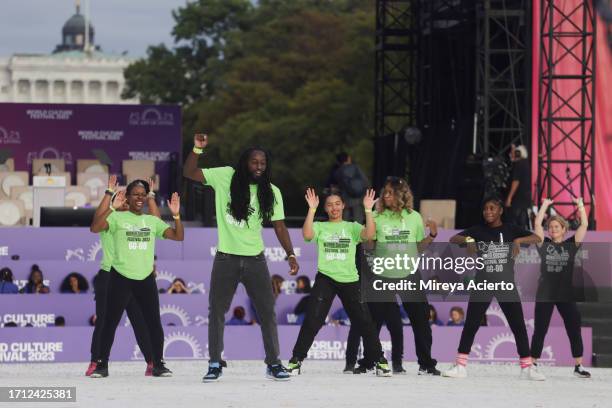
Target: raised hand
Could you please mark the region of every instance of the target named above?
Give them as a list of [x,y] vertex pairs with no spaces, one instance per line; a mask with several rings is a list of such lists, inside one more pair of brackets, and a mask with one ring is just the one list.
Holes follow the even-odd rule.
[[375,199],[375,193],[374,189],[367,189],[365,197],[364,195],[363,204],[365,209],[370,210],[373,208],[377,201],[377,199]]
[[176,192],[172,194],[171,199],[167,201],[168,207],[170,210],[173,216],[179,215],[180,211],[180,199],[179,195]]
[[156,190],[155,177],[150,177],[148,181],[150,190],[150,192],[152,192]]
[[308,188],[306,192],[305,198],[308,204],[310,209],[315,209],[318,207],[319,203],[319,198],[316,194],[314,189],[310,188]]
[[117,175],[111,174],[109,177],[108,184],[107,188],[110,190],[115,191],[117,187]]
[[574,197],[572,201],[579,207],[584,205],[582,197]]
[[429,228],[430,234],[432,236],[437,236],[438,231],[437,230],[437,223],[433,220],[428,218],[425,224],[426,227]]
[[206,134],[199,133],[194,135],[194,146],[198,148],[204,148],[207,146],[208,140],[208,135]]
[[126,195],[125,190],[118,191],[112,203],[113,208],[118,209],[122,207],[126,202]]
[[543,208],[547,208],[551,205],[553,204],[553,200],[549,199],[550,198],[546,198],[542,200],[542,206]]

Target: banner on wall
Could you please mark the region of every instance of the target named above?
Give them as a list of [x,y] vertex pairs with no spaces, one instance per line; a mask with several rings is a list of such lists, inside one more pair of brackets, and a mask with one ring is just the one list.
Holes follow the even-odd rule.
[[181,111],[179,106],[135,105],[56,104],[55,104],[36,104],[0,103],[0,148],[11,150],[17,171],[31,171],[33,159],[64,159],[66,170],[72,174],[73,185],[76,180],[76,164],[78,159],[95,159],[92,149],[102,149],[113,161],[110,171],[115,174],[122,174],[122,160],[155,160],[155,173],[160,175],[160,192],[165,193],[168,189],[168,177],[171,159],[180,162],[182,146],[181,129]]

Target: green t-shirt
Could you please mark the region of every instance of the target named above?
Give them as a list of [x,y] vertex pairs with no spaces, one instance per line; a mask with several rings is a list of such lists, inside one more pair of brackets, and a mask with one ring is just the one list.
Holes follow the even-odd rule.
[[306,242],[316,241],[318,249],[318,271],[326,275],[336,281],[342,283],[349,283],[358,281],[359,277],[355,260],[357,244],[362,241],[361,234],[364,226],[356,222],[351,222],[343,221],[341,222],[314,222],[313,227],[314,234],[313,239]]
[[[228,205],[231,201],[230,188],[232,177],[235,171],[230,167],[216,167],[202,170],[207,184],[215,190],[215,203],[218,232],[218,250],[225,253],[244,256],[254,256],[260,254],[264,249],[264,245],[261,232],[262,228],[262,222],[259,211],[259,202],[257,196],[257,185],[250,185],[250,207],[254,210],[248,219],[248,223],[244,221],[238,222],[229,212]],[[272,185],[273,194],[275,199],[271,221],[276,221],[285,219],[281,192],[276,186]]]
[[149,276],[153,270],[155,243],[155,237],[163,238],[164,231],[169,228],[167,224],[155,216],[145,214],[137,215],[129,211],[112,212],[107,219],[109,227],[108,232],[112,239],[113,252],[112,265],[119,273],[127,278],[135,280],[142,280]]
[[100,265],[100,269],[109,272],[112,266],[112,261],[114,256],[114,252],[113,239],[108,231],[101,231],[99,234],[103,256]]
[[[384,258],[395,258],[398,254],[403,257],[405,253],[410,257],[419,257],[417,244],[425,237],[423,221],[421,216],[418,212],[413,210],[409,213],[405,208],[399,213],[386,209],[382,213],[374,212],[374,218],[376,225],[376,232],[375,239],[377,242],[375,253],[375,257]],[[411,267],[413,263],[408,263],[408,268],[392,269],[386,269],[382,276],[392,278],[403,278],[414,272]]]

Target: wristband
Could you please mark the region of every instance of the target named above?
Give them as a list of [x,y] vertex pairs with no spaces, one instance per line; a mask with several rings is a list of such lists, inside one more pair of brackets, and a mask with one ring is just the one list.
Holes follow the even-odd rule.
[[176,215],[173,215],[172,218],[176,220],[179,220],[180,218],[180,214]]
[[105,190],[105,194],[110,195],[110,196],[114,195],[115,191],[109,188]]
[[466,237],[465,240],[466,243],[473,243],[475,242],[474,238],[470,237]]
[[148,198],[153,198],[153,200],[156,196],[154,192],[152,191],[150,191],[147,195]]
[[203,154],[203,148],[201,148],[194,146],[192,150],[194,153],[200,155],[198,154]]
[[286,257],[288,258],[293,258],[297,259],[296,255],[295,254],[291,254]]
[[316,212],[316,208],[309,208],[309,212],[317,213]]
[[370,209],[365,209],[365,213],[372,213],[372,210]]
[[[438,234],[436,233],[435,235],[430,232],[429,235],[430,237],[434,239],[436,238]],[[467,243],[467,240],[466,241]]]

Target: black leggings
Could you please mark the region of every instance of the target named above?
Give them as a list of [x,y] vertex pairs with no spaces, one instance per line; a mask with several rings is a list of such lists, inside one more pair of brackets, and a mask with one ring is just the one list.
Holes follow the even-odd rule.
[[535,326],[531,344],[531,356],[537,359],[541,357],[545,337],[547,333],[555,305],[563,319],[567,335],[570,341],[572,355],[575,359],[583,356],[583,343],[581,335],[581,316],[578,310],[575,302],[536,302],[535,309]]
[[[521,304],[519,301],[511,302],[503,302],[498,299],[498,303],[506,318],[513,334],[515,338],[516,346],[520,358],[530,357],[530,353],[529,342]],[[489,296],[488,300],[480,299],[476,301],[472,300],[468,303],[467,314],[465,324],[462,331],[458,352],[464,354],[469,354],[476,334],[481,324],[482,319],[493,298]],[[505,298],[508,294],[501,294],[500,297]]]
[[112,268],[110,272],[108,287],[106,314],[102,330],[101,338],[100,359],[104,361],[108,360],[114,339],[116,329],[121,319],[123,313],[132,298],[136,301],[142,312],[148,331],[152,347],[152,358],[154,363],[161,361],[163,356],[164,335],[160,317],[158,289],[152,272],[145,280],[134,280],[125,277]]
[[[91,346],[91,361],[96,361],[101,358],[100,353],[100,348],[102,329],[106,313],[108,290],[108,284],[110,276],[110,272],[100,270],[94,279],[95,303],[96,316],[95,327],[92,335]],[[132,298],[126,306],[126,312],[129,320],[133,328],[136,340],[144,358],[148,362],[152,361],[151,343],[147,327],[141,310],[136,301]]]
[[[437,361],[431,357],[432,337],[431,327],[429,323],[429,304],[426,302],[404,302],[402,305],[410,320],[414,336],[415,350],[419,366],[424,367],[436,367]],[[392,344],[392,361],[397,364],[402,362],[404,349],[403,324],[401,317],[399,306],[396,302],[372,302],[368,304],[379,335],[383,324],[384,323],[389,331]],[[356,327],[352,325],[347,340],[346,363],[350,365],[354,365],[357,358],[360,337]]]
[[383,355],[382,347],[377,335],[375,325],[371,318],[367,305],[361,302],[360,295],[360,282],[340,283],[319,272],[316,276],[306,314],[293,350],[293,357],[299,360],[305,359],[315,337],[323,325],[331,307],[334,297],[338,295],[351,321],[351,325],[357,326],[359,332],[364,334],[364,364],[367,368],[373,366]]

